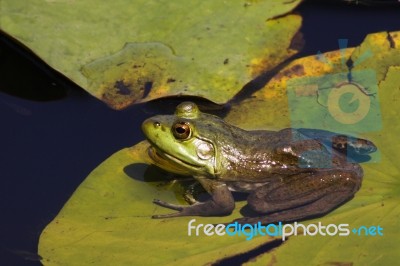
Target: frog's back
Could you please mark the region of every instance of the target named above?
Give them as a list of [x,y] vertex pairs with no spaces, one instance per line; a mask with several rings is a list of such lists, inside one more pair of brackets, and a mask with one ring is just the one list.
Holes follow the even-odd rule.
[[328,131],[309,129],[299,129],[287,128],[279,131],[270,131],[260,130],[237,134],[234,141],[228,145],[222,145],[222,158],[225,169],[221,173],[220,178],[229,181],[237,181],[262,183],[269,182],[299,173],[316,171],[321,168],[341,168],[349,164],[348,153],[348,148],[363,154],[373,152],[377,149],[371,141],[346,136]]
[[294,173],[299,171],[298,158],[292,154],[288,153],[284,147],[290,148],[292,140],[291,133],[291,129],[285,129],[280,131],[268,131],[262,130],[242,132],[233,136],[230,143],[220,143],[222,168],[221,173],[219,177],[227,181],[265,182],[269,182],[273,179]]

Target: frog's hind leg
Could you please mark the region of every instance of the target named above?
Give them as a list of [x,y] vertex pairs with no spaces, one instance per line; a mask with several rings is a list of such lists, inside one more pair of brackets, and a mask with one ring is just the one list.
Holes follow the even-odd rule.
[[242,224],[255,224],[259,222],[266,224],[282,222],[291,222],[322,216],[326,214],[334,209],[339,205],[345,202],[353,197],[353,196],[346,198],[341,198],[336,192],[335,194],[328,195],[310,204],[282,211],[271,213],[265,216],[240,218],[236,220],[234,220]]
[[261,222],[264,224],[268,223],[285,222],[300,220],[311,217],[321,216],[331,211],[343,203],[351,199],[361,186],[361,176],[351,171],[338,173],[337,171],[325,170],[326,171],[309,174],[303,173],[296,176],[291,180],[270,187],[266,186],[258,189],[251,194],[248,199],[248,203],[252,209],[258,212],[267,214],[267,216],[243,218],[236,220],[241,223],[254,223]]

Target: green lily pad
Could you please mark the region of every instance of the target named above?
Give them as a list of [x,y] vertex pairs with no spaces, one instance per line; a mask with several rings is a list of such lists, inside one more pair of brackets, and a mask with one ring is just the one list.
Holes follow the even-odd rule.
[[[202,265],[213,262],[219,259],[251,250],[266,242],[274,240],[273,238],[259,237],[249,241],[245,240],[245,236],[239,237],[223,236],[195,236],[195,230],[192,236],[188,236],[188,223],[191,219],[196,218],[195,225],[209,223],[213,224],[221,222],[221,217],[188,217],[173,219],[151,219],[152,214],[159,214],[172,211],[152,204],[152,199],[157,198],[176,203],[183,204],[182,189],[175,181],[168,181],[166,174],[156,169],[147,169],[150,159],[147,154],[148,143],[144,141],[131,148],[124,149],[113,155],[92,172],[80,186],[52,223],[48,225],[41,235],[39,246],[39,253],[43,258],[42,262],[46,265],[74,264],[85,265],[92,263],[104,265],[136,265],[140,264],[153,265]],[[241,216],[237,210],[232,217],[222,218],[226,222],[230,222],[232,218]],[[244,203],[238,203],[240,209]]]
[[[364,177],[362,186],[355,198],[324,217],[304,222],[304,224],[349,224],[349,230],[362,227],[379,226],[383,229],[383,236],[365,236],[365,231],[360,235],[351,231],[349,236],[293,236],[282,246],[260,256],[246,264],[265,265],[383,265],[395,264],[400,260],[398,239],[400,238],[399,226],[400,210],[398,203],[400,199],[400,169],[398,165],[400,144],[398,138],[400,127],[398,120],[400,108],[397,102],[400,100],[400,59],[399,32],[369,34],[359,47],[326,53],[322,55],[305,57],[292,62],[251,98],[232,108],[226,119],[232,123],[248,129],[260,128],[311,127],[351,133],[372,140],[377,146],[379,150],[378,156],[374,156],[371,163],[363,163]],[[329,97],[340,93],[345,101],[348,91],[342,84],[349,85],[356,100],[347,102],[347,107],[356,101],[358,110],[364,104],[369,103],[369,111],[358,121],[345,120],[356,111],[341,112],[338,118],[329,108]],[[353,64],[350,70],[344,62],[349,62],[350,57]]]
[[[347,66],[341,64],[342,54],[340,51],[327,52],[323,56],[324,60],[319,60],[319,57],[315,55],[297,59],[293,61],[276,75],[260,90],[253,94],[250,98],[243,101],[238,105],[234,106],[225,119],[231,123],[246,129],[271,129],[276,130],[291,126],[290,110],[288,104],[287,83],[295,79],[304,78],[305,82],[308,86],[303,86],[303,90],[309,90],[304,92],[305,95],[309,94],[315,104],[318,101],[315,90],[315,85],[306,83],[312,77],[322,77],[325,75],[340,73],[348,73]],[[313,111],[306,109],[307,115],[302,117],[303,120],[314,121],[319,121],[321,114],[325,117],[325,113],[314,109],[320,107],[326,110],[323,106],[313,105],[306,108],[314,108]],[[350,48],[344,51],[345,58],[349,57],[354,49]]]
[[[350,84],[354,93],[357,89],[370,99],[371,111],[368,115],[378,113],[371,128],[366,128],[362,122],[358,121],[342,126],[342,130],[360,135],[373,141],[380,151],[380,156],[373,158],[372,163],[363,163],[364,177],[362,186],[355,198],[324,217],[304,222],[305,226],[312,223],[333,224],[349,224],[350,230],[366,226],[381,226],[384,235],[368,236],[354,234],[352,230],[348,236],[292,236],[280,246],[259,256],[248,264],[265,265],[273,264],[296,265],[363,265],[367,264],[390,265],[399,262],[398,248],[400,209],[398,205],[400,194],[400,171],[398,160],[400,125],[397,121],[400,114],[400,108],[397,103],[400,99],[400,62],[398,46],[384,46],[381,38],[396,44],[396,38],[388,39],[387,34],[379,33],[368,37],[360,47],[348,49],[343,53],[337,51],[318,56],[312,56],[296,60],[291,63],[251,98],[232,108],[226,119],[244,128],[281,128],[294,125],[329,129],[332,121],[336,123],[355,111],[350,110],[335,117],[329,108],[330,96],[325,90],[333,91],[334,96],[345,89],[344,100],[337,102],[343,107],[347,103],[351,108],[353,103],[346,96],[348,88],[343,83]],[[41,235],[38,253],[44,258],[43,262],[48,265],[56,265],[64,263],[79,264],[97,263],[108,264],[182,264],[201,265],[251,250],[275,239],[265,236],[246,241],[244,237],[188,236],[188,222],[193,218],[199,223],[219,223],[228,222],[240,216],[239,210],[246,202],[238,202],[235,212],[230,217],[185,217],[157,220],[151,219],[151,215],[170,212],[152,204],[152,199],[157,198],[170,202],[183,203],[181,182],[171,181],[166,174],[147,166],[150,162],[146,152],[148,142],[142,142],[131,148],[122,150],[113,155],[92,172],[77,190],[53,222],[48,225]],[[374,50],[374,59],[363,69],[355,69],[353,79],[349,81],[349,68],[341,61],[357,57],[361,48],[365,49],[369,47]],[[365,102],[365,98],[356,98],[356,108]],[[374,80],[364,76],[371,71],[376,71]],[[303,84],[301,78],[314,82],[310,84]],[[387,69],[383,76],[379,73],[381,69]],[[374,43],[369,41],[379,36]],[[298,94],[289,94],[292,89]],[[374,46],[379,43],[380,50]],[[385,59],[390,63],[385,66]],[[293,105],[299,109],[292,110]],[[297,110],[301,116],[294,114]],[[390,35],[397,36],[397,32]]]
[[383,228],[382,235],[372,235],[366,236],[363,230],[361,234],[350,232],[349,237],[337,236],[333,237],[321,236],[293,236],[285,244],[269,253],[260,255],[253,263],[257,265],[268,265],[274,263],[274,265],[385,265],[396,264],[400,258],[399,249],[400,205],[400,169],[398,163],[399,158],[398,151],[400,145],[397,139],[400,132],[400,125],[397,121],[400,114],[400,109],[396,102],[400,100],[400,66],[390,66],[386,74],[386,78],[381,81],[379,88],[383,127],[381,131],[365,134],[367,138],[371,139],[379,148],[382,155],[379,162],[367,164],[363,164],[364,178],[361,189],[352,200],[328,215],[322,218],[309,221],[306,223],[341,224],[349,224],[349,230],[357,229],[363,226],[369,227],[376,226]]
[[132,104],[167,96],[186,95],[203,97],[218,103],[225,103],[230,99],[248,82],[261,72],[270,69],[298,51],[290,46],[292,39],[301,25],[301,16],[293,15],[281,16],[289,12],[299,4],[301,0],[289,1],[284,0],[272,1],[244,1],[238,0],[226,2],[216,1],[125,1],[121,0],[99,3],[95,1],[45,1],[33,0],[28,2],[3,0],[0,9],[0,28],[24,44],[52,67],[113,108],[122,109]]

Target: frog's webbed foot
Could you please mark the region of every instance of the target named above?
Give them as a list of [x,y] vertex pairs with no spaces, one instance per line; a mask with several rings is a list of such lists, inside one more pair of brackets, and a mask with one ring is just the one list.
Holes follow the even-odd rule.
[[185,216],[216,216],[227,215],[231,213],[235,207],[235,203],[232,195],[228,188],[225,184],[218,184],[212,187],[212,197],[210,200],[203,202],[196,202],[195,204],[187,206],[188,205],[180,205],[168,203],[157,199],[153,200],[153,203],[163,207],[178,211],[179,212],[174,213],[159,215],[154,215],[151,217],[156,219],[161,218],[167,218]]

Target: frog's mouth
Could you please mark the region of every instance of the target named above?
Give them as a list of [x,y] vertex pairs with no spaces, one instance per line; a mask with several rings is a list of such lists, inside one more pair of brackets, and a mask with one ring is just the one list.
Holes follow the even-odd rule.
[[186,162],[176,157],[166,153],[159,149],[153,146],[152,146],[148,149],[148,153],[151,158],[155,163],[155,165],[156,165],[168,171],[184,175],[189,175],[191,171],[189,170],[193,170],[197,172],[200,168],[200,166],[194,165]]

